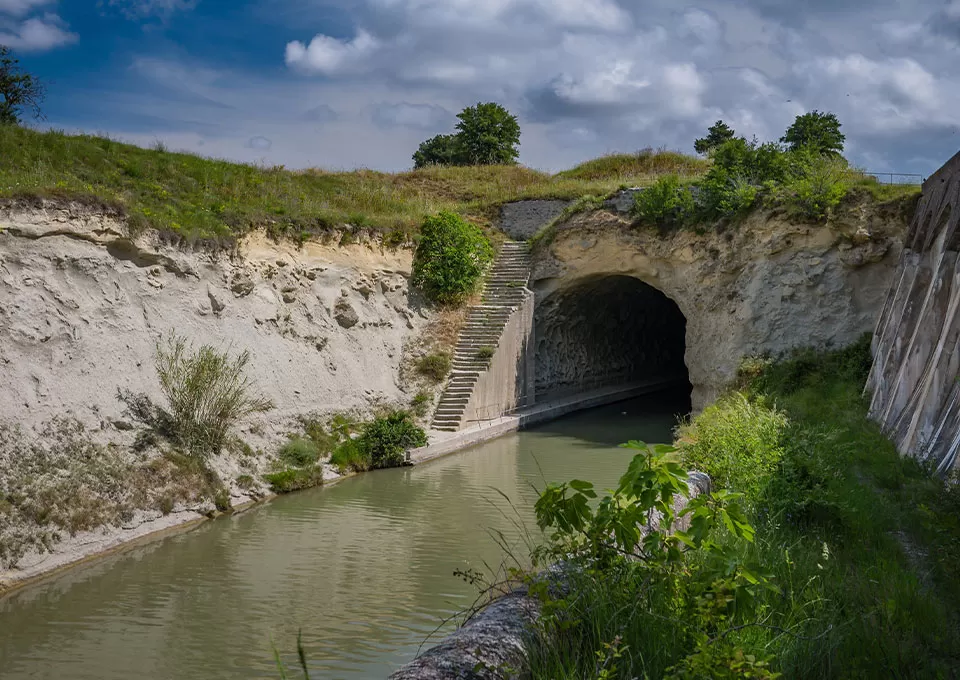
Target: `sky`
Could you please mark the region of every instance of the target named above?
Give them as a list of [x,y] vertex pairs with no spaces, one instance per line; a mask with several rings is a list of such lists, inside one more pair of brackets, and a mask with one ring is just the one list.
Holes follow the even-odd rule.
[[479,101],[498,101],[519,117],[521,129],[520,163],[555,172],[603,154],[659,147],[693,153],[693,140],[720,118],[746,137],[775,141],[798,114],[815,109],[837,113],[847,137],[846,156],[867,171],[930,174],[960,148],[960,0],[753,0],[684,2],[676,0],[0,0],[0,44],[11,46],[23,67],[47,82],[46,120],[34,125],[103,134],[149,147],[161,141],[170,149],[289,168],[406,170],[420,141],[454,129],[456,112]]

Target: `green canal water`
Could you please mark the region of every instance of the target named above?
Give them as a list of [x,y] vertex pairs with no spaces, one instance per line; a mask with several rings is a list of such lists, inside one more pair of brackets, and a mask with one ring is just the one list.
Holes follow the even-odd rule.
[[382,678],[443,636],[454,624],[435,630],[442,621],[469,606],[477,591],[454,574],[458,570],[489,570],[502,564],[505,555],[491,534],[502,531],[521,558],[526,555],[522,534],[535,529],[531,512],[537,489],[546,482],[585,478],[606,489],[614,485],[630,459],[630,452],[615,445],[628,439],[669,442],[676,415],[686,409],[682,396],[659,394],[580,413],[416,467],[367,473],[333,486],[281,497],[251,512],[206,523],[196,529],[100,561],[0,599],[0,677],[4,680],[225,680],[278,678],[271,639],[288,665],[294,666],[297,631],[301,631],[313,678]]

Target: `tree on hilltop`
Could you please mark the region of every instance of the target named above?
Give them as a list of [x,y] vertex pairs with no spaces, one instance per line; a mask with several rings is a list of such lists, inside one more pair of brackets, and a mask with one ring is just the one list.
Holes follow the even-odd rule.
[[464,147],[470,165],[515,164],[519,153],[517,148],[520,138],[520,127],[516,117],[501,105],[491,102],[465,108],[458,116],[457,133]]
[[721,120],[717,120],[715,124],[708,129],[706,138],[699,138],[695,140],[694,145],[695,151],[700,154],[705,154],[727,142],[735,138],[735,131]]
[[845,137],[840,131],[841,124],[835,114],[815,110],[808,113],[797,116],[794,122],[779,141],[789,144],[791,150],[797,150],[803,148],[809,148],[821,154],[840,155],[844,147]]
[[20,67],[18,61],[6,46],[0,45],[0,124],[21,124],[24,110],[30,111],[34,118],[44,118],[40,106],[44,98],[44,88],[41,82],[32,74],[24,72]]
[[452,134],[441,134],[421,143],[417,151],[413,154],[414,168],[421,168],[432,165],[456,166],[457,165],[468,165],[465,150],[458,135]]
[[516,117],[501,105],[491,102],[465,108],[458,115],[457,132],[453,134],[438,135],[422,143],[412,157],[416,168],[432,165],[472,165],[515,164],[519,154],[520,127]]

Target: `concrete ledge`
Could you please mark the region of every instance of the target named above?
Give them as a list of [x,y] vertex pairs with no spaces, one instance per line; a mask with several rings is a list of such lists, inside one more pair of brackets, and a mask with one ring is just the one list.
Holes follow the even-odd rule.
[[660,378],[628,384],[597,389],[563,398],[553,400],[522,409],[515,414],[503,416],[454,432],[430,432],[430,443],[426,446],[409,451],[406,458],[410,463],[417,464],[459,451],[535,424],[546,422],[582,410],[618,402],[671,387],[679,381],[673,378]]

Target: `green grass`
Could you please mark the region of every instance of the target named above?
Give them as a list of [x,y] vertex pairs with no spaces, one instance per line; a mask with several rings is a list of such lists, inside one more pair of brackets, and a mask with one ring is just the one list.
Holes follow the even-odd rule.
[[322,467],[315,465],[310,465],[302,468],[291,468],[278,472],[264,475],[264,479],[269,483],[274,493],[282,494],[323,485]]
[[488,225],[504,202],[528,198],[575,199],[587,194],[607,195],[625,184],[649,184],[659,174],[680,167],[699,173],[706,167],[705,161],[671,153],[605,157],[555,176],[520,166],[434,167],[409,172],[385,173],[372,171],[330,172],[319,170],[290,171],[280,167],[258,167],[158,149],[145,149],[93,135],[70,136],[58,131],[39,132],[16,126],[1,126],[0,137],[0,199],[16,200],[59,199],[76,201],[119,210],[133,230],[151,228],[191,240],[230,240],[252,229],[263,228],[275,235],[301,238],[345,225],[380,232],[399,244],[413,234],[425,216],[451,209],[482,225]]
[[[872,420],[861,392],[869,362],[867,340],[852,347],[825,355],[806,350],[785,361],[752,360],[742,373],[741,396],[719,401],[714,412],[694,420],[685,435],[708,438],[712,455],[724,449],[744,451],[744,433],[716,421],[741,424],[763,419],[756,411],[781,412],[787,419],[783,428],[757,428],[764,441],[747,448],[781,449],[781,460],[764,474],[735,470],[736,461],[721,459],[731,486],[757,492],[749,517],[756,528],[755,543],[727,543],[744,561],[759,564],[779,590],[763,592],[742,629],[714,619],[705,634],[716,641],[717,654],[741,652],[771,661],[771,669],[790,679],[954,678],[960,665],[960,519],[960,489],[928,475],[913,459],[901,457]],[[692,652],[697,627],[677,598],[678,584],[650,581],[642,568],[622,562],[608,570],[577,574],[568,598],[554,611],[564,622],[559,635],[532,645],[533,678],[597,678],[601,659],[607,659],[610,678],[662,678],[669,667]],[[612,661],[607,646],[617,640],[620,657]],[[748,454],[740,464],[750,466],[754,462]],[[699,456],[710,464],[719,458]]]

